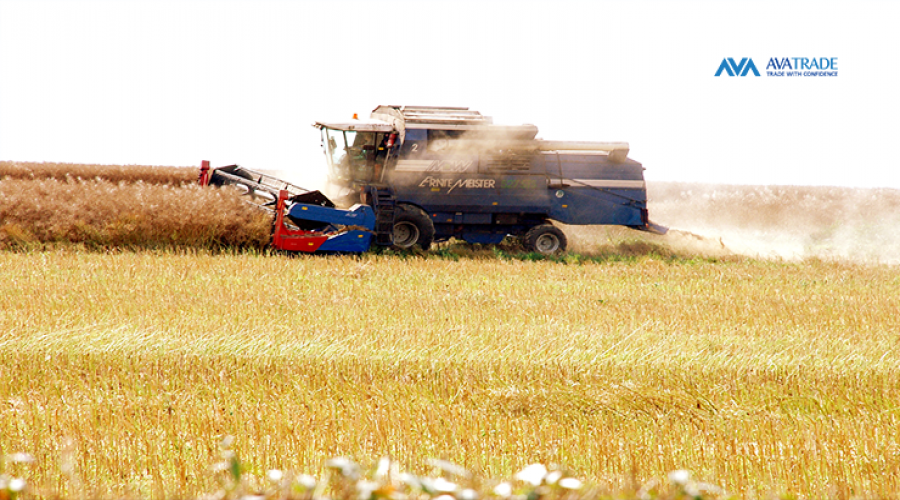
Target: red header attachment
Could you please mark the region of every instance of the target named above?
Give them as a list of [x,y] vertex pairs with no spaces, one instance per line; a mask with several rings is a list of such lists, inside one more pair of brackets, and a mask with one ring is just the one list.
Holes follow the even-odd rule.
[[275,248],[290,251],[315,252],[329,237],[319,232],[305,231],[300,229],[294,230],[290,229],[286,226],[284,221],[286,204],[289,194],[287,190],[280,190],[276,205],[276,216],[272,244]]

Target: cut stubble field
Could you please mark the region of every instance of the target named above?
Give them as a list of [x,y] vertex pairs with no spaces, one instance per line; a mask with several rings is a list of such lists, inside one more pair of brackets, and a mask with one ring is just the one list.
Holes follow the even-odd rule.
[[[645,256],[609,260],[525,261],[498,253],[459,257],[444,254],[293,257],[252,252],[165,251],[103,252],[62,249],[0,253],[0,451],[33,453],[37,461],[24,473],[41,494],[71,496],[77,485],[98,496],[190,497],[217,488],[208,466],[218,459],[217,443],[225,435],[235,436],[235,449],[258,477],[271,467],[319,474],[326,457],[346,455],[367,463],[385,454],[422,473],[428,457],[448,459],[488,478],[506,477],[532,462],[557,463],[608,491],[635,490],[635,485],[682,468],[743,498],[790,492],[806,499],[832,496],[897,497],[900,486],[900,267],[806,260],[802,262]],[[61,456],[72,456],[79,482],[59,472]]]

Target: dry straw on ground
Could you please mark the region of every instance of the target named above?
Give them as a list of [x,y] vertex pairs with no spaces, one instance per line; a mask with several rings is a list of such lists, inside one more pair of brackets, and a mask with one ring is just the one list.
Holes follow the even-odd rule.
[[737,254],[757,258],[797,260],[815,258],[872,264],[900,264],[900,190],[801,186],[734,186],[661,182],[648,184],[650,219],[672,228],[666,236],[657,236],[612,226],[565,226],[571,251],[585,255],[643,255],[652,254],[682,258],[701,257],[728,258]]
[[731,251],[755,257],[798,259],[817,257],[855,262],[900,264],[900,189],[871,189],[817,186],[738,186],[677,183],[648,183],[648,192],[651,219],[679,230],[702,236],[693,240],[702,243],[705,252],[710,242],[720,243]]
[[794,492],[802,498],[836,496],[891,497],[900,487],[900,411],[900,317],[900,270],[886,266],[858,266],[818,261],[794,264],[746,260],[727,262],[649,258],[597,263],[529,262],[504,257],[450,260],[441,256],[302,256],[145,252],[66,252],[0,252],[0,448],[5,452],[26,451],[37,457],[29,478],[63,495],[68,490],[57,469],[66,438],[73,439],[75,470],[100,496],[149,495],[156,489],[170,496],[193,496],[216,489],[206,470],[217,459],[215,443],[226,433],[236,436],[235,449],[259,473],[272,467],[321,475],[320,465],[334,455],[369,460],[387,454],[420,473],[427,457],[446,458],[487,479],[505,477],[532,462],[561,464],[586,481],[610,488],[660,478],[681,467],[742,497],[759,498],[770,492]]

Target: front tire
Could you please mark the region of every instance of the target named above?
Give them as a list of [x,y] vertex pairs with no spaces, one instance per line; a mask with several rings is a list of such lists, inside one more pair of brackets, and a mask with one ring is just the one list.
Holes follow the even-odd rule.
[[544,255],[551,255],[564,252],[567,247],[567,239],[564,233],[558,228],[548,223],[532,227],[525,235],[523,239],[523,243],[526,249],[531,252],[535,252]]
[[428,250],[433,242],[435,231],[433,223],[430,217],[420,208],[410,205],[397,205],[393,229],[393,248],[401,250],[407,250],[415,246],[417,246],[423,250]]

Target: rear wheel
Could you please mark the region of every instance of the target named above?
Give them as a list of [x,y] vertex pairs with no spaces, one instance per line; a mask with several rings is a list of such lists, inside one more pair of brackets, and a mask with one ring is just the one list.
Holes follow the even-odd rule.
[[523,238],[523,244],[528,251],[535,252],[544,255],[550,255],[564,252],[567,247],[567,239],[564,233],[558,228],[548,223],[532,227]]
[[431,245],[433,241],[435,231],[433,223],[429,215],[419,208],[411,205],[398,205],[396,209],[396,214],[394,219],[393,234],[393,246],[398,249],[405,250],[417,246],[423,250],[427,250]]

